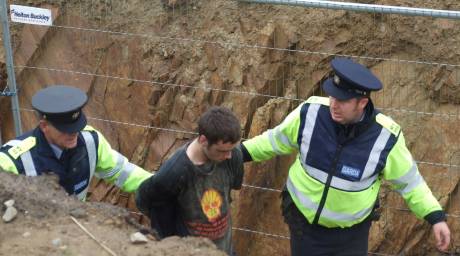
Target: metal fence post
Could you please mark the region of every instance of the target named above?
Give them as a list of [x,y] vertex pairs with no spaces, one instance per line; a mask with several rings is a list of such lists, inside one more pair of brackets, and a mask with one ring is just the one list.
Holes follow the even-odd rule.
[[11,94],[12,108],[12,112],[14,121],[16,137],[23,133],[22,132],[21,122],[18,97],[17,95],[17,91],[13,61],[11,45],[10,38],[9,26],[8,21],[7,0],[1,0],[1,13],[0,17],[2,22],[3,32],[3,39],[5,51],[5,60],[7,69],[8,79],[8,87]]
[[320,8],[361,12],[380,13],[397,14],[409,16],[420,16],[453,19],[460,19],[460,11],[440,10],[434,9],[418,8],[398,6],[354,3],[350,2],[344,2],[320,0],[237,0],[243,2],[266,4],[284,5],[293,6],[299,6],[315,8]]

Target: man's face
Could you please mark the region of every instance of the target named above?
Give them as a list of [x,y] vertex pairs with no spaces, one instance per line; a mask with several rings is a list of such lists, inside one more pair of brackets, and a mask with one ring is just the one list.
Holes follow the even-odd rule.
[[329,97],[330,105],[330,112],[333,120],[336,122],[344,125],[354,123],[359,121],[369,100],[368,98],[354,98],[346,100],[340,100],[331,96]]
[[45,120],[40,120],[40,125],[39,123],[40,128],[44,134],[48,142],[53,144],[57,146],[62,149],[70,149],[76,147],[77,144],[78,132],[74,133],[65,133],[58,130],[49,122]]
[[203,147],[203,151],[206,156],[210,161],[219,162],[229,159],[232,157],[232,151],[239,143],[240,142],[234,143],[229,142],[225,143],[224,144],[221,140],[216,143],[211,145],[209,145],[207,140],[206,139],[202,134],[200,137],[204,137],[205,142],[201,144]]

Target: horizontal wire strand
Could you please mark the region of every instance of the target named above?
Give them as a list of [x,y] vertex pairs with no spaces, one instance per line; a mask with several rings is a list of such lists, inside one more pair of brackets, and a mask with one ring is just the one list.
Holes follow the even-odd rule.
[[[16,65],[15,68],[23,68],[49,71],[75,74],[79,75],[92,76],[103,78],[121,80],[140,83],[153,84],[160,86],[165,86],[178,87],[189,88],[214,91],[231,93],[252,96],[265,97],[275,99],[281,99],[302,102],[306,100],[302,98],[289,97],[285,96],[276,96],[272,95],[246,91],[239,91],[223,89],[208,87],[202,87],[189,85],[169,83],[147,80],[114,76],[109,75],[105,74],[99,74],[87,72],[69,70],[52,68],[46,67],[26,66],[22,65]],[[409,113],[419,115],[431,116],[440,117],[444,117],[449,119],[454,118],[460,118],[460,114],[452,114],[428,112],[416,111],[415,110],[390,108],[378,108],[381,110],[392,112],[398,112]]]
[[[269,237],[276,239],[279,239],[290,240],[290,236],[281,235],[265,232],[253,230],[246,228],[232,227],[232,230],[240,231],[254,234],[261,235]],[[372,252],[368,252],[368,255],[372,255],[389,256],[395,256],[397,255],[391,254],[382,253]]]
[[304,101],[304,99],[295,98],[291,97],[275,96],[271,95],[245,91],[238,91],[222,89],[209,87],[202,87],[189,85],[160,82],[148,80],[121,77],[101,74],[97,74],[88,72],[75,71],[71,70],[58,69],[45,67],[25,66],[20,65],[16,65],[15,68],[24,68],[31,69],[44,70],[56,72],[69,73],[88,76],[93,76],[103,78],[122,80],[141,83],[154,84],[161,86],[179,87],[206,90],[224,92],[247,95],[252,96],[259,96],[264,97],[273,98],[297,101]]
[[281,239],[285,239],[289,240],[290,238],[289,236],[279,235],[265,232],[252,230],[251,229],[243,228],[232,227],[233,230],[248,232],[257,234],[267,236]]
[[280,193],[282,192],[282,190],[278,189],[269,188],[257,186],[245,184],[242,184],[243,187],[245,187],[261,190]]
[[142,37],[158,39],[172,41],[179,41],[197,43],[201,43],[218,45],[225,46],[232,46],[238,48],[249,48],[281,51],[290,52],[302,53],[315,55],[336,56],[347,57],[351,58],[360,59],[380,61],[389,61],[394,62],[429,65],[451,67],[460,67],[460,64],[452,64],[446,63],[425,61],[409,60],[375,57],[366,56],[350,55],[332,53],[315,51],[301,50],[272,47],[258,45],[254,45],[242,43],[236,43],[220,42],[200,39],[196,39],[176,37],[160,36],[144,33],[135,33],[129,32],[115,31],[100,29],[58,25],[51,25],[50,27],[65,29],[85,31],[111,34],[116,35],[120,35],[132,37]]
[[[102,122],[106,122],[115,124],[120,125],[124,125],[138,127],[148,129],[152,129],[159,130],[176,133],[189,134],[194,135],[198,135],[198,133],[170,128],[165,128],[148,125],[144,125],[126,122],[112,120],[92,117],[87,116],[88,119]],[[416,161],[417,164],[423,164],[437,166],[441,167],[456,168],[460,168],[460,165],[450,164],[444,163],[440,163],[424,161]],[[34,112],[34,110],[32,109],[20,108],[21,111]],[[276,189],[269,189],[267,190],[272,190],[278,192],[278,190]],[[242,139],[246,139],[248,138],[244,138]]]

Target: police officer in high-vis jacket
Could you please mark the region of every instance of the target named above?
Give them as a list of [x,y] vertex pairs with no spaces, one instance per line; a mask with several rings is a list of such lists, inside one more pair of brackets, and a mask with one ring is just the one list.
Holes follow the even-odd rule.
[[243,142],[242,147],[245,161],[260,161],[269,159],[277,155],[289,154],[294,151],[298,152],[297,158],[290,168],[282,200],[283,214],[290,230],[292,255],[367,255],[369,230],[377,202],[379,189],[383,179],[387,180],[398,193],[402,195],[410,209],[418,218],[423,218],[432,225],[438,249],[447,251],[450,241],[450,231],[445,221],[446,215],[419,172],[417,166],[405,144],[405,140],[399,125],[389,118],[375,109],[369,96],[371,91],[376,91],[382,88],[381,82],[365,67],[347,58],[334,58],[331,63],[334,74],[322,84],[323,90],[328,94],[329,98],[313,96],[299,106],[285,118],[282,123],[258,136]]
[[32,106],[37,112],[40,118],[38,126],[33,130],[22,135],[15,139],[8,142],[0,148],[0,167],[8,172],[30,176],[35,176],[50,172],[58,175],[60,185],[71,195],[75,195],[81,200],[85,199],[91,179],[95,175],[112,183],[129,193],[136,190],[140,184],[152,174],[129,162],[123,155],[112,149],[108,142],[100,132],[87,125],[87,120],[82,110],[88,99],[86,94],[78,88],[59,85],[45,88],[36,93],[32,99]]

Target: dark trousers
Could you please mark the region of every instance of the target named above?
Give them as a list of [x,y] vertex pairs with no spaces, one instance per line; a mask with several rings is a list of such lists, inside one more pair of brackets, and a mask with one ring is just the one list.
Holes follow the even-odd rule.
[[349,228],[327,228],[317,225],[311,225],[295,205],[292,201],[287,205],[283,201],[283,213],[285,220],[289,227],[290,233],[291,256],[368,256],[368,237],[371,224],[371,220],[366,220]]

